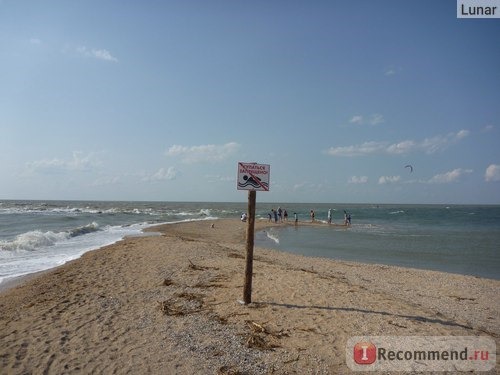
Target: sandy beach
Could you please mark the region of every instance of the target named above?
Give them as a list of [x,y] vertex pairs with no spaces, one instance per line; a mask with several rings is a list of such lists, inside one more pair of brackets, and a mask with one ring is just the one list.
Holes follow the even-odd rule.
[[[130,238],[89,253],[58,268],[28,278],[0,292],[0,374],[44,373],[51,374],[75,373],[186,374],[280,374],[299,373],[330,374],[351,373],[346,364],[346,342],[350,337],[366,335],[431,336],[490,336],[500,345],[500,281],[446,273],[305,257],[261,248],[255,248],[252,305],[240,305],[244,277],[246,224],[236,220],[217,220],[165,225],[150,229],[161,235]],[[256,230],[265,229],[269,222],[256,222]]]

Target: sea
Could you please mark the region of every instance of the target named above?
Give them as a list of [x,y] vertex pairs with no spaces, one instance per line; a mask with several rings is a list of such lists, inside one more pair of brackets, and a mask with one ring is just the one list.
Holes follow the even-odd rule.
[[[274,204],[257,202],[256,219],[266,221],[271,210],[280,207],[288,212],[288,221],[294,222],[294,213],[300,222],[310,222],[310,211],[314,209],[317,225],[282,225],[271,220],[270,227],[255,234],[255,245],[308,256],[442,271],[500,280],[500,206],[456,205],[410,205],[310,203],[286,203]],[[114,243],[127,236],[145,236],[144,229],[158,224],[240,217],[247,208],[247,203],[193,202],[120,202],[98,201],[24,201],[0,200],[0,284],[13,278],[53,268],[79,257],[86,252]],[[343,224],[345,213],[351,215],[351,227],[328,225],[327,215],[330,208],[333,224]]]

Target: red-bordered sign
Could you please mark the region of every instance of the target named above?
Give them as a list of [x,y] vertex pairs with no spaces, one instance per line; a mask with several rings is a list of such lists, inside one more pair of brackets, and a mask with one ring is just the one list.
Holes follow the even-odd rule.
[[270,165],[266,164],[249,163],[239,162],[238,167],[237,190],[244,190],[269,191],[270,173]]

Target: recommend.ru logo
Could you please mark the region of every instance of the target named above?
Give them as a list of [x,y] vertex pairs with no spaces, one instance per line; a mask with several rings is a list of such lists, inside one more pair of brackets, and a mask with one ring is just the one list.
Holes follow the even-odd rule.
[[487,371],[494,368],[496,364],[496,343],[492,338],[484,336],[357,336],[349,339],[346,346],[346,361],[349,368],[355,371]]

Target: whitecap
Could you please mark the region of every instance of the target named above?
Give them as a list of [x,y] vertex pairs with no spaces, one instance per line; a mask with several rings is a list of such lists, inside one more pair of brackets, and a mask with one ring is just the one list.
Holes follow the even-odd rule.
[[62,232],[56,233],[51,231],[43,232],[37,230],[35,231],[31,231],[18,235],[14,240],[10,241],[0,241],[0,249],[4,250],[13,251],[25,250],[26,251],[33,251],[41,247],[46,247],[55,245],[59,241],[67,239],[71,236],[66,232]]

